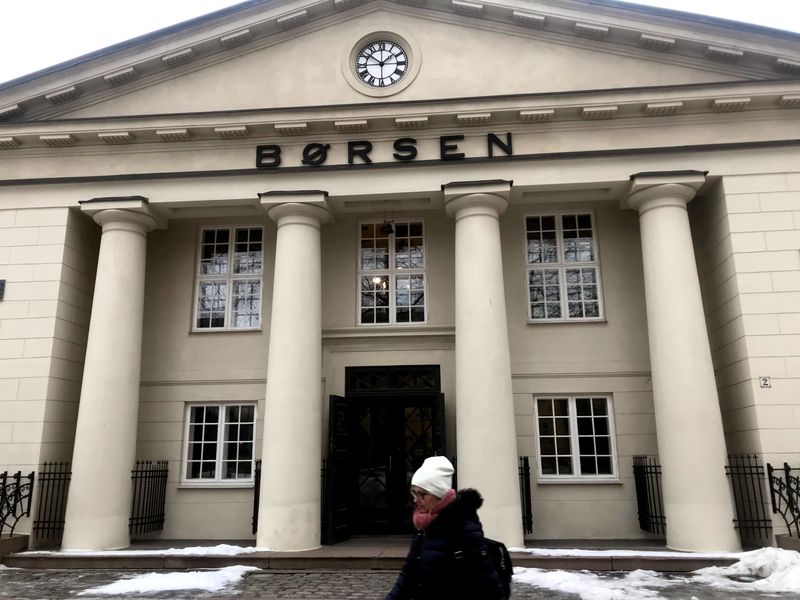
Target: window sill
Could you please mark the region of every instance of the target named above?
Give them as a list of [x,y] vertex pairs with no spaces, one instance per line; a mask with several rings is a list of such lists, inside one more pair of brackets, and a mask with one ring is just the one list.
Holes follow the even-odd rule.
[[593,478],[572,477],[568,478],[556,478],[548,479],[540,478],[536,481],[537,485],[560,485],[558,484],[572,485],[576,484],[581,485],[622,485],[623,482],[618,478],[593,479]]
[[257,328],[202,328],[200,329],[194,328],[190,330],[190,333],[206,334],[217,333],[250,333],[254,332],[261,333],[263,328],[259,327]]
[[572,324],[591,324],[596,323],[603,324],[607,324],[607,319],[603,318],[598,319],[551,319],[527,320],[527,325],[549,325]]
[[195,483],[181,482],[177,487],[178,490],[185,489],[251,489],[255,486],[253,481],[247,481],[249,482],[235,483],[229,483],[209,482]]

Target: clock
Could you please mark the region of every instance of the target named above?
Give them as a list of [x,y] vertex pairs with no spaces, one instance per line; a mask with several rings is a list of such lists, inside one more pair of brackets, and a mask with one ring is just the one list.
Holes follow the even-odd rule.
[[401,80],[407,72],[409,64],[408,54],[404,48],[395,42],[383,39],[372,41],[364,45],[357,53],[355,59],[355,74],[362,83],[375,88],[381,88],[391,86]]

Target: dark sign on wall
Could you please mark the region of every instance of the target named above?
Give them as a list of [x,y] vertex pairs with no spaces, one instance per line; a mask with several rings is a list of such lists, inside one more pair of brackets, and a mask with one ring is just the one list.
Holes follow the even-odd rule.
[[[468,157],[458,145],[466,138],[463,134],[439,136],[439,151],[436,159],[443,161],[457,161]],[[347,141],[347,165],[367,165],[374,164],[371,155],[374,147],[372,142],[367,140]],[[257,145],[256,152],[256,167],[260,169],[274,169],[280,167],[283,161],[281,145],[276,144]],[[302,151],[301,166],[316,167],[325,165],[331,150],[331,144],[314,142],[306,145]],[[392,147],[392,155],[394,163],[412,162],[418,159],[418,142],[415,138],[405,137],[394,140]],[[493,133],[487,134],[485,157],[513,156],[512,133],[505,133],[504,139]]]

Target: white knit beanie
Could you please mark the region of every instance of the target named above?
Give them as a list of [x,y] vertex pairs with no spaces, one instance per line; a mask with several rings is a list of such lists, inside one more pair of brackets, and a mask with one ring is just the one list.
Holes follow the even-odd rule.
[[452,476],[454,472],[454,468],[450,461],[444,456],[434,456],[426,459],[412,477],[411,484],[419,487],[427,491],[441,499],[452,486]]

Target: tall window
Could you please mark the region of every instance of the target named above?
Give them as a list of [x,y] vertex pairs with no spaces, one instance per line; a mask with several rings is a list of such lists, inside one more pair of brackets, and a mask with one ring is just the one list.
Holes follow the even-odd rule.
[[361,325],[406,324],[424,323],[426,319],[424,229],[422,221],[398,221],[390,225],[379,223],[362,223],[360,229],[359,274],[359,321]]
[[184,479],[193,482],[239,483],[253,480],[255,428],[255,404],[232,405],[224,404],[199,404],[188,406]]
[[613,436],[613,423],[610,399],[606,397],[588,396],[564,396],[560,397],[538,397],[535,402],[538,433],[540,472],[543,478],[560,477],[571,477],[608,478],[616,476]]
[[260,327],[263,261],[263,229],[259,227],[209,228],[202,231],[197,273],[195,329],[254,329]]
[[527,266],[529,301],[529,319],[533,321],[546,320],[589,320],[602,318],[602,309],[600,297],[600,277],[592,214],[587,213],[579,214],[539,215],[526,217]]

